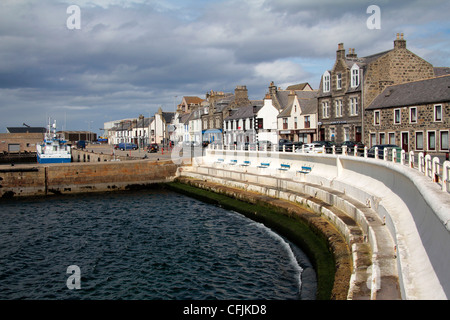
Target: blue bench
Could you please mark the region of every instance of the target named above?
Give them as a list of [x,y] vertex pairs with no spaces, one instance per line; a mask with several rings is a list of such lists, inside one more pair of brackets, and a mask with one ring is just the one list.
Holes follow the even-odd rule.
[[236,165],[237,164],[237,160],[230,160],[230,163],[228,164],[232,165]]
[[250,166],[250,161],[245,161],[241,164],[239,165],[243,166]]
[[290,165],[286,164],[281,164],[279,169],[278,167],[278,170],[286,171],[290,169]]
[[270,163],[261,163],[261,165],[257,167],[260,168],[266,168],[270,166]]
[[216,159],[218,160],[214,163],[223,163],[224,161],[224,159]]
[[303,166],[300,168],[302,169],[297,172],[307,174],[311,172],[312,168],[308,166]]

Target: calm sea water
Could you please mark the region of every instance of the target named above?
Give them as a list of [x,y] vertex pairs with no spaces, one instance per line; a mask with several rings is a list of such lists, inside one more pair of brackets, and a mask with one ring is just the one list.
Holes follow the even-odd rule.
[[[314,299],[316,288],[315,272],[307,258],[300,250],[269,229],[239,214],[173,192],[152,190],[138,192],[76,196],[0,202],[0,299],[163,299],[167,300],[190,299],[198,300],[215,299],[223,300],[228,299]],[[67,280],[73,275],[66,272],[70,265],[78,265],[80,272],[80,289],[69,290]]]

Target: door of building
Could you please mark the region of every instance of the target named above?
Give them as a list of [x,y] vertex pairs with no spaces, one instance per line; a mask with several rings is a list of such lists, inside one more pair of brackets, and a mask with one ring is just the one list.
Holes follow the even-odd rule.
[[406,152],[408,152],[409,138],[409,133],[407,132],[402,132],[401,137],[401,148]]

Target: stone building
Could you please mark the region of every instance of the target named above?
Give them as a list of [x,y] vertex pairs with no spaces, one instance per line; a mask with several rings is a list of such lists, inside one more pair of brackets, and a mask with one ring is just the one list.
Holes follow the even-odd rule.
[[430,79],[389,86],[379,95],[373,101],[366,109],[364,113],[364,125],[365,135],[369,137],[370,146],[378,144],[396,144],[406,151],[434,153],[449,153],[450,107],[450,75]]
[[332,69],[324,72],[321,79],[319,91],[318,103],[319,139],[339,142],[348,141],[362,141],[368,145],[368,137],[363,135],[363,111],[387,86],[435,77],[434,69],[432,65],[407,49],[403,34],[397,34],[393,49],[364,57],[358,57],[354,48],[350,48],[347,55],[342,43],[338,45],[335,64]]
[[218,141],[223,141],[223,120],[230,115],[230,110],[236,109],[240,107],[249,105],[251,103],[248,97],[248,92],[246,86],[237,86],[233,95],[232,93],[216,92],[212,91],[206,94],[206,96],[209,106],[201,117],[202,121],[202,125],[203,141],[207,141],[211,142]]

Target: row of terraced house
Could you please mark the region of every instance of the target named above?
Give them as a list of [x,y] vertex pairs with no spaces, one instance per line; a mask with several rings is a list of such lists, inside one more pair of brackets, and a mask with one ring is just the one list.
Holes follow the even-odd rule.
[[219,143],[227,145],[265,141],[277,144],[280,138],[307,143],[318,140],[339,142],[349,141],[362,142],[368,147],[379,144],[396,144],[406,151],[422,151],[430,153],[445,153],[449,152],[450,108],[450,68],[434,66],[406,48],[406,40],[398,33],[392,49],[360,58],[352,47],[346,52],[343,44],[338,44],[335,63],[332,68],[324,71],[318,89],[314,89],[307,83],[292,85],[284,89],[277,87],[273,82],[269,84],[266,95],[260,100],[249,100],[246,86],[238,85],[233,92],[209,91],[204,98],[193,96],[183,97],[175,112],[164,112],[160,109],[153,117],[121,120],[105,124],[108,128],[110,143],[127,142],[155,143],[162,144],[189,141]]

